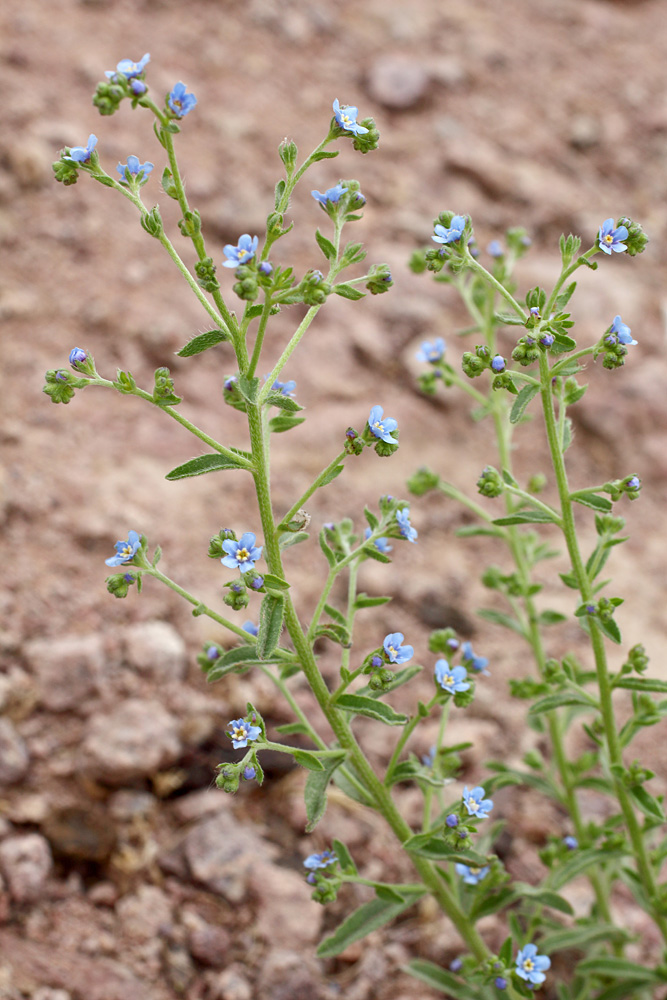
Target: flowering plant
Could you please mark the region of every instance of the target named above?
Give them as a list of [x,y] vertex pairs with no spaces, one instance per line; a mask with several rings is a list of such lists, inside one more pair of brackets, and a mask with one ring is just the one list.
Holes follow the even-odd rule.
[[[289,431],[303,422],[294,384],[279,377],[331,294],[353,301],[386,292],[394,283],[387,264],[374,264],[366,273],[341,276],[366,258],[360,243],[341,244],[343,226],[358,220],[365,201],[357,181],[340,179],[324,192],[310,192],[331,223],[331,235],[315,232],[323,263],[298,278],[274,250],[287,231],[285,213],[298,183],[312,164],[339,155],[328,147],[342,139],[364,154],[379,144],[375,122],[336,100],[325,139],[299,164],[296,143],[282,142],[278,150],[284,169],[263,235],[245,233],[222,249],[221,267],[234,271],[235,312],[204,241],[200,215],[189,203],[176,153],[176,136],[198,100],[178,81],[160,106],[153,101],[146,76],[148,53],[138,63],[123,58],[98,87],[93,101],[103,115],[112,115],[125,100],[149,113],[166,158],[161,185],[181,209],[180,233],[191,242],[195,263],[187,265],[166,231],[159,209],[144,202],[154,165],[132,154],[110,174],[103,167],[104,145],[92,134],[86,146],[66,148],[54,166],[56,180],[70,186],[86,175],[124,197],[137,212],[144,231],[164,248],[212,324],[177,353],[193,360],[223,342],[234,352],[236,372],[220,376],[223,400],[246,417],[250,447],[221,443],[183,416],[171,371],[160,366],[151,388],[141,388],[128,370],[106,379],[85,347],[70,349],[70,367],[47,372],[45,391],[55,403],[69,403],[79,390],[95,386],[142,398],[194,436],[207,450],[167,473],[168,481],[238,469],[253,478],[257,510],[245,513],[243,533],[225,527],[211,538],[208,554],[234,573],[217,608],[208,605],[158,568],[161,555],[134,526],[106,563],[120,571],[107,578],[108,591],[120,599],[151,578],[174,590],[233,641],[206,642],[197,659],[210,682],[257,668],[285,697],[296,717],[280,734],[300,738],[293,743],[272,741],[256,707],[228,723],[227,735],[243,756],[218,768],[217,787],[235,793],[243,780],[263,783],[261,756],[266,749],[289,755],[306,770],[305,799],[309,833],[323,817],[331,782],[352,799],[382,815],[414,869],[414,882],[392,884],[363,877],[340,839],[303,861],[315,900],[329,903],[346,881],[368,886],[374,896],[352,913],[320,944],[319,955],[334,956],[430,894],[456,930],[467,953],[446,967],[416,958],[409,971],[438,991],[462,1000],[495,996],[528,997],[546,981],[552,955],[575,949],[589,952],[570,972],[559,963],[559,1000],[647,995],[667,982],[665,967],[632,961],[623,953],[630,937],[609,905],[612,886],[621,878],[667,944],[667,895],[658,880],[667,845],[656,833],[664,818],[662,803],[644,787],[652,775],[638,764],[627,767],[622,754],[640,727],[656,724],[667,712],[667,703],[653,699],[667,684],[644,675],[648,661],[639,646],[615,672],[607,664],[607,642],[621,644],[616,597],[601,596],[600,574],[624,525],[612,504],[638,498],[642,483],[635,473],[591,487],[570,489],[564,457],[573,435],[567,411],[586,391],[577,381],[585,359],[601,358],[604,369],[620,368],[636,340],[618,315],[594,344],[577,348],[567,307],[575,286],[566,282],[580,266],[596,269],[595,254],[640,253],[647,240],[632,220],[606,220],[588,251],[572,235],[560,241],[562,268],[551,294],[538,287],[517,298],[511,269],[528,247],[524,232],[515,229],[490,245],[491,271],[478,261],[470,217],[444,211],[434,223],[433,248],[415,253],[413,267],[460,291],[481,344],[462,354],[460,371],[447,359],[444,338],[424,342],[417,357],[430,368],[419,380],[425,393],[455,387],[467,393],[495,427],[499,469],[487,465],[477,483],[479,494],[503,508],[492,512],[429,469],[413,475],[408,486],[417,497],[433,489],[466,506],[481,523],[465,530],[506,547],[515,565],[508,574],[492,566],[483,582],[509,602],[510,612],[482,611],[488,621],[511,628],[525,640],[537,665],[537,678],[514,682],[515,695],[533,701],[526,718],[551,749],[526,757],[527,771],[492,762],[483,784],[447,791],[459,774],[458,749],[445,744],[449,714],[469,706],[489,663],[447,626],[430,635],[432,697],[407,715],[384,699],[421,672],[401,631],[392,631],[370,652],[356,621],[358,613],[390,601],[358,591],[358,571],[365,561],[391,562],[389,540],[419,542],[408,501],[385,495],[364,511],[367,527],[359,534],[350,519],[322,524],[318,537],[325,583],[307,625],[288,579],[290,548],[310,542],[311,514],[303,508],[366,449],[388,458],[399,448],[398,422],[373,400],[355,415],[362,429],[341,428],[341,449],[285,513],[277,513],[271,499],[269,459],[272,435]],[[506,785],[526,785],[559,803],[565,827],[541,853],[548,872],[540,885],[512,881],[499,856],[492,794]],[[590,639],[594,670],[586,669],[574,656],[550,657],[543,630],[566,619],[563,613],[538,608],[532,570],[552,552],[537,533],[545,527],[561,533],[571,564],[561,581],[578,595],[571,615]],[[511,470],[511,434],[539,399],[558,496],[544,500],[536,480],[522,487]],[[272,315],[297,302],[306,308],[291,338],[262,382],[264,336]],[[373,766],[352,727],[357,718],[372,720],[397,732],[390,758]],[[290,679],[304,676],[334,737],[328,742],[292,695]],[[619,811],[603,824],[585,819],[578,796],[585,787],[614,800]],[[409,823],[397,807],[396,785],[412,782],[424,797],[421,824]],[[437,718],[438,740],[422,759],[405,751],[417,727],[429,717]],[[586,561],[578,539],[574,505],[594,511],[597,543]],[[568,883],[582,874],[590,880],[594,905],[574,919]],[[581,718],[594,749],[571,761],[566,753],[565,732]],[[338,647],[338,673],[333,684],[321,672],[314,644],[324,638]],[[506,934],[503,943],[485,940],[483,917],[501,914]],[[629,690],[633,712],[622,726],[617,722],[612,694]],[[515,328],[522,332],[508,360],[499,349],[498,331]],[[238,625],[231,614],[245,608],[260,595],[258,621]],[[331,593],[340,577],[347,579],[346,597],[338,607]]]

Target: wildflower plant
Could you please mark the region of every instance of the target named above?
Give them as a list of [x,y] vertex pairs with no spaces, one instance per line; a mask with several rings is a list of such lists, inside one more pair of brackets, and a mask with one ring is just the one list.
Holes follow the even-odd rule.
[[[121,599],[150,579],[170,588],[227,634],[228,642],[206,640],[197,660],[210,683],[255,669],[267,676],[289,703],[296,721],[278,728],[281,743],[270,738],[262,716],[250,702],[226,728],[239,759],[218,765],[217,787],[233,794],[243,781],[265,781],[260,759],[267,749],[289,755],[308,772],[304,788],[308,833],[323,817],[331,782],[356,802],[381,814],[415,870],[412,882],[395,884],[365,878],[341,840],[305,858],[306,880],[319,903],[331,902],[346,881],[366,886],[373,895],[323,940],[317,954],[331,957],[432,895],[466,950],[447,966],[416,958],[407,967],[415,976],[446,995],[464,1000],[497,996],[528,997],[548,979],[552,955],[575,948],[589,955],[558,976],[559,1000],[645,996],[667,980],[665,965],[650,968],[624,957],[629,934],[613,917],[610,889],[620,877],[667,942],[667,895],[657,881],[667,846],[658,837],[663,804],[645,788],[652,774],[638,764],[627,767],[622,754],[640,728],[657,723],[667,712],[667,702],[654,699],[667,685],[650,677],[643,648],[635,647],[616,671],[607,666],[607,644],[622,641],[615,615],[621,599],[603,595],[599,576],[625,524],[612,505],[639,497],[642,482],[634,472],[602,484],[571,490],[563,456],[573,437],[567,409],[585,393],[577,378],[587,357],[608,369],[622,367],[633,341],[629,327],[617,315],[594,345],[576,346],[567,305],[575,286],[567,280],[581,265],[595,269],[594,254],[641,253],[646,239],[635,222],[607,219],[584,254],[576,237],[561,239],[562,270],[551,293],[536,288],[515,299],[512,269],[528,242],[518,229],[489,249],[492,271],[479,264],[470,217],[445,211],[435,222],[432,247],[415,255],[413,266],[458,289],[470,311],[479,344],[454,367],[442,337],[422,343],[418,359],[430,367],[420,383],[425,392],[462,389],[495,427],[498,456],[479,476],[477,491],[502,509],[492,512],[429,469],[417,472],[409,484],[415,496],[435,489],[467,507],[481,522],[464,533],[485,535],[511,556],[512,568],[486,570],[483,582],[506,599],[510,610],[481,612],[490,622],[513,629],[524,639],[536,663],[535,678],[514,681],[514,694],[531,702],[527,722],[550,743],[551,756],[529,755],[524,772],[498,761],[482,784],[461,787],[459,749],[446,744],[448,717],[470,705],[479,683],[489,683],[488,659],[446,627],[429,638],[431,697],[406,715],[385,698],[422,671],[396,617],[382,643],[371,650],[358,616],[391,600],[359,591],[358,572],[367,559],[388,563],[402,542],[419,543],[409,502],[387,495],[365,509],[363,531],[348,518],[322,524],[318,536],[324,585],[308,622],[288,577],[293,545],[315,545],[309,530],[320,492],[367,451],[389,459],[399,446],[399,425],[375,399],[359,406],[353,418],[360,429],[340,427],[341,448],[287,510],[277,510],[271,498],[270,453],[274,439],[304,422],[295,382],[280,380],[294,353],[331,294],[353,301],[388,291],[394,282],[387,264],[373,264],[362,274],[365,252],[358,241],[342,242],[344,227],[359,220],[365,199],[356,180],[331,178],[330,188],[309,193],[326,216],[327,233],[316,230],[313,266],[299,277],[278,245],[290,229],[284,215],[310,165],[339,156],[338,142],[364,154],[378,146],[376,122],[336,99],[324,139],[300,164],[296,143],[286,139],[278,147],[283,167],[265,229],[212,253],[204,240],[200,213],[189,204],[176,151],[178,137],[198,99],[179,81],[159,104],[150,93],[147,53],[138,63],[123,58],[98,86],[93,102],[103,116],[113,115],[125,103],[146,114],[165,153],[161,187],[180,207],[181,254],[151,196],[154,165],[134,154],[107,172],[104,137],[64,150],[54,166],[56,179],[68,186],[88,177],[130,202],[145,233],[162,246],[206,315],[209,327],[177,352],[196,366],[219,343],[234,353],[234,372],[219,372],[222,400],[246,416],[247,440],[221,443],[186,417],[169,368],[157,368],[152,386],[141,387],[128,370],[106,378],[85,346],[70,348],[69,365],[47,372],[45,390],[54,403],[69,403],[80,389],[96,387],[143,399],[196,438],[195,457],[166,473],[169,481],[234,470],[248,474],[255,486],[256,508],[212,536],[207,554],[222,565],[220,606],[212,607],[158,568],[161,556],[134,524],[106,563],[118,571],[107,579],[108,592]],[[568,818],[541,853],[547,872],[541,885],[513,882],[493,847],[500,827],[494,816],[494,790],[510,784],[526,785],[557,802]],[[567,617],[537,605],[533,569],[552,549],[537,533],[545,527],[561,532],[572,564],[562,583],[575,594],[572,615],[590,639],[594,670],[572,657],[550,658],[545,630]],[[539,400],[558,494],[554,502],[541,499],[537,483],[522,486],[511,471],[511,436]],[[271,317],[297,303],[306,309],[270,372],[262,351]],[[389,760],[373,766],[360,744],[353,723],[359,717],[387,726],[397,734]],[[606,822],[586,821],[578,796],[583,787],[613,799],[618,811]],[[398,810],[395,789],[412,782],[423,794],[422,823],[415,829]],[[595,903],[572,923],[572,907],[563,889],[580,874],[590,879]],[[592,511],[599,540],[587,560],[581,553],[573,505]],[[425,757],[407,750],[418,726],[430,717],[437,720],[438,738]],[[314,645],[323,638],[338,648],[339,674],[333,684],[321,672]],[[581,721],[594,749],[571,761],[565,752],[565,731]],[[305,678],[322,712],[319,721],[300,707],[290,685],[296,674]],[[492,948],[478,922],[494,913],[504,922],[505,942]],[[616,720],[613,694],[629,691],[633,712],[622,726]],[[522,333],[514,349],[501,354],[497,334],[506,327]],[[331,595],[338,580],[346,579],[347,598],[337,604]],[[240,624],[233,617],[252,603],[251,617]]]

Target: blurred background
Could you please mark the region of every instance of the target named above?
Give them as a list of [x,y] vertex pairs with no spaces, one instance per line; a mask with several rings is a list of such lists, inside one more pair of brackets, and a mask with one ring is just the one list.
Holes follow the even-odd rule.
[[[176,424],[136,400],[92,389],[57,407],[41,392],[43,370],[65,366],[72,346],[89,349],[106,378],[126,368],[147,388],[157,365],[171,367],[186,416],[223,442],[245,448],[244,417],[221,403],[221,379],[235,369],[225,344],[192,360],[173,356],[208,321],[158,245],[142,231],[132,206],[84,176],[73,188],[55,184],[51,164],[63,146],[83,145],[92,131],[107,172],[131,153],[156,164],[143,198],[159,207],[187,261],[191,251],[176,229],[177,213],[158,185],[165,161],[146,112],[123,103],[117,115],[101,119],[90,100],[97,82],[122,59],[151,54],[146,79],[157,102],[180,79],[199,99],[176,140],[179,160],[213,260],[243,233],[261,234],[281,169],[276,147],[288,135],[305,155],[327,133],[334,97],[376,118],[381,148],[363,156],[342,139],[339,158],[316,164],[294,196],[288,217],[296,227],[276,248],[275,260],[302,272],[323,263],[312,233],[328,224],[308,192],[356,177],[368,201],[362,218],[348,233],[367,247],[369,263],[388,261],[396,283],[388,295],[327,302],[286,371],[311,419],[275,441],[274,500],[285,511],[339,448],[348,424],[361,430],[374,403],[400,422],[402,447],[390,462],[366,453],[309,504],[314,526],[348,515],[362,528],[362,509],[385,493],[406,496],[405,479],[425,463],[468,492],[493,455],[488,426],[472,423],[463,396],[420,396],[414,355],[422,340],[444,336],[454,365],[463,349],[455,331],[468,323],[452,292],[408,270],[410,252],[429,243],[434,217],[445,208],[472,216],[480,248],[512,226],[526,226],[534,244],[517,273],[520,291],[555,280],[559,233],[576,232],[590,246],[603,219],[628,215],[643,224],[652,241],[642,257],[614,256],[582,276],[572,307],[579,341],[594,342],[619,313],[639,343],[618,372],[589,365],[589,392],[576,408],[571,477],[582,486],[636,472],[646,487],[638,504],[623,504],[631,540],[611,561],[627,645],[644,640],[659,674],[665,635],[663,498],[667,476],[664,337],[667,122],[664,5],[658,2],[433,0],[347,2],[112,0],[6,0],[0,11],[0,65],[4,126],[0,135],[0,330],[3,378],[0,490],[6,569],[0,594],[0,951],[0,997],[46,1000],[318,998],[405,1000],[415,989],[399,967],[416,954],[447,964],[458,952],[457,934],[426,907],[336,961],[314,962],[314,940],[358,899],[351,890],[326,912],[311,903],[301,876],[301,857],[341,837],[373,878],[409,877],[374,818],[334,800],[314,837],[303,837],[302,776],[272,760],[262,792],[245,786],[235,800],[209,789],[216,762],[231,757],[223,727],[253,700],[273,726],[289,720],[266,678],[245,676],[207,690],[194,659],[204,642],[225,637],[155,583],[119,602],[106,593],[104,560],[131,527],[164,547],[163,570],[217,608],[226,576],[206,554],[209,537],[223,527],[260,532],[249,481],[233,473],[168,484],[165,473],[201,451]],[[431,494],[412,505],[419,545],[395,545],[393,566],[365,566],[361,587],[396,599],[367,618],[354,643],[362,655],[389,631],[403,631],[427,669],[403,707],[430,689],[429,628],[453,625],[491,660],[492,676],[451,731],[452,741],[474,740],[463,758],[465,780],[480,780],[487,757],[519,758],[536,740],[507,694],[507,677],[532,671],[521,643],[474,617],[475,607],[492,601],[478,580],[489,561],[505,566],[505,554],[453,535],[467,518],[452,502]],[[566,821],[518,791],[501,804],[508,823],[504,861],[522,879],[540,877],[536,849]],[[323,569],[315,542],[289,550],[301,613],[307,619]],[[548,472],[538,421],[519,429],[518,473]],[[265,345],[268,372],[302,314],[295,307],[277,317]],[[575,624],[553,631],[553,655],[584,647]],[[365,735],[374,760],[387,755],[393,736],[370,728]],[[571,610],[552,578],[545,591],[550,606]],[[664,768],[660,750],[645,740],[643,763]],[[335,668],[336,649],[322,646],[323,669]],[[219,272],[233,309],[233,273]],[[407,814],[417,806],[408,788],[402,794]],[[501,930],[491,918],[485,932],[492,943]]]

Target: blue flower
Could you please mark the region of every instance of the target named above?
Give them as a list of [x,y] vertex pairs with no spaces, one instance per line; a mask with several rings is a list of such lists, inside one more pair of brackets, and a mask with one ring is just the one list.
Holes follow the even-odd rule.
[[476,672],[484,674],[486,676],[490,676],[489,672],[486,668],[489,662],[487,658],[475,655],[470,642],[466,640],[462,647],[462,660]]
[[259,629],[251,620],[247,620],[247,621],[243,623],[242,628],[247,633],[256,637],[258,634]]
[[220,657],[221,653],[217,646],[211,644],[206,651],[206,655],[208,659],[213,661]]
[[254,741],[261,733],[261,728],[258,726],[254,726],[245,720],[241,718],[240,719],[229,721],[227,733],[228,737],[232,739],[232,744],[234,749],[243,748],[247,746],[249,740]]
[[396,512],[396,519],[400,534],[410,542],[416,543],[418,532],[410,523],[410,513],[409,508],[404,508]]
[[265,276],[269,276],[273,271],[273,267],[271,263],[267,261],[263,261],[258,264],[258,271],[265,275]]
[[629,489],[635,491],[639,490],[641,487],[641,480],[636,476],[630,476],[625,482],[625,486]]
[[611,325],[609,333],[616,335],[618,342],[625,345],[637,345],[637,341],[632,339],[630,327],[625,324],[621,319],[620,315],[616,315]]
[[504,358],[500,355],[495,355],[492,359],[490,363],[491,368],[496,374],[500,373],[504,371],[506,367],[506,363]]
[[459,819],[457,815],[453,813],[451,813],[446,816],[445,823],[448,828],[453,828],[457,827],[459,823]]
[[484,799],[485,793],[483,787],[477,786],[470,790],[465,785],[463,793],[463,804],[466,808],[469,815],[474,816],[481,819],[486,818],[493,807],[493,801],[489,799]]
[[92,154],[97,144],[97,138],[94,134],[90,134],[86,147],[74,147],[70,148],[69,153],[65,158],[82,164],[89,162]]
[[249,261],[255,256],[258,245],[258,237],[256,236],[251,238],[249,234],[244,234],[240,237],[238,245],[226,245],[223,250],[224,254],[228,259],[222,263],[224,267],[234,268]]
[[244,780],[248,781],[253,780],[256,776],[256,769],[252,765],[248,765],[244,768],[243,775]]
[[78,364],[82,364],[86,361],[88,356],[86,351],[80,348],[73,348],[69,355],[69,360],[70,364],[74,367]]
[[[296,383],[293,379],[283,383],[277,380],[273,382],[272,387],[271,387],[273,391],[278,392],[285,396],[292,398],[294,397],[294,391],[296,387]],[[265,380],[269,379],[269,374],[264,376]]]
[[598,241],[599,248],[604,252],[609,255],[613,252],[622,252],[628,249],[626,245],[623,241],[628,237],[628,229],[624,226],[615,227],[615,223],[613,217],[605,220],[599,230]]
[[540,336],[540,343],[542,346],[549,347],[553,345],[555,338],[554,334],[550,333],[545,333]]
[[167,102],[170,109],[177,118],[181,118],[187,115],[197,103],[196,95],[186,92],[186,85],[182,82],[178,82],[167,96]]
[[435,243],[448,244],[458,241],[461,237],[466,224],[467,216],[455,215],[451,220],[449,229],[439,224],[435,225],[434,229],[435,235],[431,238]]
[[130,81],[130,88],[135,96],[140,96],[144,94],[148,89],[145,83],[140,80],[135,78]]
[[127,184],[126,171],[141,185],[145,184],[149,175],[154,168],[154,164],[150,162],[141,163],[136,155],[129,155],[126,164],[118,163],[117,170],[121,179],[120,183]]
[[544,972],[550,968],[551,963],[549,957],[537,954],[537,946],[531,943],[526,945],[518,953],[516,960],[516,971],[518,976],[532,985],[541,985],[546,979]]
[[476,885],[486,877],[490,869],[488,865],[482,868],[472,867],[462,863],[455,863],[455,869],[457,874],[461,876],[464,882],[469,885]]
[[347,193],[348,189],[339,184],[322,193],[315,190],[311,191],[311,196],[325,208],[329,204],[337,204],[344,193]]
[[393,633],[387,635],[383,641],[383,647],[386,655],[391,663],[402,664],[414,656],[414,648],[409,645],[402,646],[404,635],[401,633]]
[[470,683],[466,681],[467,675],[467,671],[465,667],[461,666],[457,666],[450,668],[447,660],[443,659],[439,659],[436,663],[434,672],[436,680],[440,687],[445,691],[449,693],[463,692],[470,688]]
[[358,116],[358,108],[354,106],[340,106],[338,98],[333,101],[333,109],[335,118],[338,125],[345,130],[351,132],[356,135],[360,135],[368,133],[368,129],[358,124],[356,120]]
[[458,957],[453,959],[448,968],[453,972],[458,972],[463,968],[463,963],[462,958]]
[[487,247],[487,253],[491,256],[495,258],[501,257],[504,255],[504,251],[500,241],[496,240],[492,240]]
[[499,990],[506,990],[508,983],[506,977],[498,976],[494,981],[494,986]]
[[[374,540],[373,545],[381,552],[387,554],[392,551],[392,546],[388,544],[388,539],[384,537],[381,537]],[[372,534],[371,527],[366,527],[364,538],[368,540]]]
[[332,850],[326,850],[320,853],[313,853],[304,860],[303,865],[311,871],[325,868],[337,862],[337,856]]
[[122,59],[117,65],[115,71],[106,71],[105,74],[108,78],[113,80],[117,74],[121,75],[130,80],[141,75],[144,70],[146,65],[150,59],[150,54],[146,53],[139,62],[135,62],[129,59]]
[[446,348],[445,342],[443,338],[437,338],[432,344],[427,341],[421,343],[421,348],[416,355],[417,360],[434,364],[440,362],[444,356]]
[[421,761],[424,766],[428,768],[432,768],[435,761],[436,753],[436,746],[432,745],[427,754],[422,755]]
[[579,847],[578,840],[573,836],[568,835],[563,838],[563,844],[566,846],[568,850],[575,850]]
[[255,547],[256,535],[251,532],[246,532],[241,536],[240,540],[226,539],[222,542],[222,548],[228,554],[220,559],[222,564],[231,569],[239,568],[243,573],[254,568],[254,562],[261,558],[263,547]]
[[255,590],[260,590],[264,584],[264,579],[260,574],[250,581],[250,586]]
[[374,405],[371,409],[368,421],[369,427],[373,435],[387,443],[392,444],[398,444],[397,440],[391,436],[391,432],[395,430],[398,426],[397,421],[392,418],[387,418],[383,420],[383,408],[378,405]]
[[107,566],[117,566],[129,562],[133,559],[141,544],[141,537],[135,530],[129,530],[128,541],[120,540],[115,544],[116,555],[104,561]]

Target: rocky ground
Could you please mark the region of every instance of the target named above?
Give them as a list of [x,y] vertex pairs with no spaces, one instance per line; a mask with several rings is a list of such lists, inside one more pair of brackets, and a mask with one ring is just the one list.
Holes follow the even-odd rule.
[[[448,292],[406,269],[411,250],[428,242],[434,215],[446,208],[472,215],[481,247],[512,225],[526,225],[534,244],[519,273],[522,290],[550,279],[558,235],[572,230],[591,242],[603,218],[627,214],[640,220],[653,239],[642,258],[614,257],[583,277],[574,312],[582,342],[594,340],[619,312],[639,342],[624,369],[610,373],[591,365],[589,392],[577,409],[571,475],[582,484],[637,472],[646,486],[640,502],[626,508],[631,539],[613,561],[627,643],[646,642],[656,675],[665,677],[663,493],[667,482],[664,338],[667,201],[667,22],[660,2],[432,0],[319,0],[191,0],[64,0],[56,5],[6,0],[0,12],[0,64],[4,125],[0,138],[0,214],[3,405],[0,501],[6,568],[0,599],[0,997],[10,1000],[250,1000],[407,1000],[416,987],[400,968],[416,954],[446,964],[459,952],[457,934],[427,905],[324,964],[313,959],[316,942],[364,893],[349,890],[325,911],[309,900],[301,859],[340,837],[369,878],[411,878],[375,817],[335,796],[314,836],[304,836],[303,774],[271,759],[263,789],[245,785],[234,799],[211,787],[216,763],[234,757],[223,729],[251,697],[273,728],[291,718],[264,677],[244,676],[207,689],[194,659],[203,642],[224,637],[157,584],[120,602],[106,593],[104,560],[131,526],[163,546],[165,570],[212,604],[220,601],[220,566],[205,556],[209,537],[222,526],[257,530],[245,476],[165,482],[165,472],[198,452],[176,425],[136,401],[92,390],[57,408],[41,392],[43,370],[64,365],[72,345],[88,348],[107,377],[120,365],[147,386],[156,365],[170,365],[190,420],[243,448],[243,416],[220,405],[220,382],[232,363],[225,345],[194,360],[173,355],[206,321],[125,204],[86,179],[68,189],[54,183],[50,164],[64,145],[78,145],[94,131],[109,169],[132,152],[157,163],[148,190],[157,201],[163,154],[139,111],[101,119],[89,102],[95,84],[120,59],[151,51],[150,81],[159,95],[181,78],[200,100],[178,139],[183,171],[215,258],[243,232],[261,232],[280,164],[274,150],[286,134],[310,150],[326,132],[335,96],[375,116],[382,134],[380,150],[362,157],[345,144],[338,161],[319,163],[291,207],[296,228],[279,249],[299,271],[319,264],[311,186],[324,190],[342,177],[358,177],[368,202],[357,232],[372,260],[389,262],[397,284],[390,294],[359,303],[329,302],[288,369],[312,418],[275,444],[275,502],[286,509],[337,449],[348,423],[361,427],[375,401],[401,423],[401,450],[388,462],[367,454],[310,504],[315,527],[346,513],[360,525],[363,505],[384,493],[405,494],[405,478],[426,463],[469,491],[490,455],[485,425],[472,425],[463,398],[425,399],[415,388],[420,340],[443,335],[458,354],[454,332],[465,320]],[[453,536],[465,519],[454,504],[432,495],[413,503],[419,546],[396,545],[394,565],[364,567],[363,588],[396,598],[368,619],[360,650],[400,627],[426,664],[428,628],[454,624],[493,664],[473,706],[451,724],[452,741],[472,740],[463,779],[477,781],[489,756],[516,762],[536,739],[507,693],[507,678],[531,669],[521,645],[475,618],[474,609],[489,600],[479,582],[480,569],[505,556]],[[536,851],[550,833],[567,832],[564,817],[519,791],[498,796],[507,825],[506,864],[525,881],[540,878]],[[304,618],[312,607],[319,567],[313,544],[294,548],[290,565]],[[541,433],[530,424],[521,429],[520,472],[545,471]],[[665,745],[649,730],[634,752],[658,772],[652,790],[665,792]],[[266,370],[294,326],[289,310],[276,322]],[[553,631],[552,653],[583,646],[576,626]],[[387,758],[390,734],[363,730],[372,757]],[[545,592],[551,606],[569,608],[569,599],[551,582]],[[430,686],[427,678],[405,696],[408,710]],[[654,945],[640,921],[640,958]],[[409,817],[418,806],[408,788],[401,795]],[[177,218],[163,196],[160,204],[170,225]],[[500,931],[491,920],[484,931],[493,944]],[[428,749],[428,729],[413,748]],[[635,919],[619,895],[618,912]],[[573,902],[587,906],[584,886]]]

